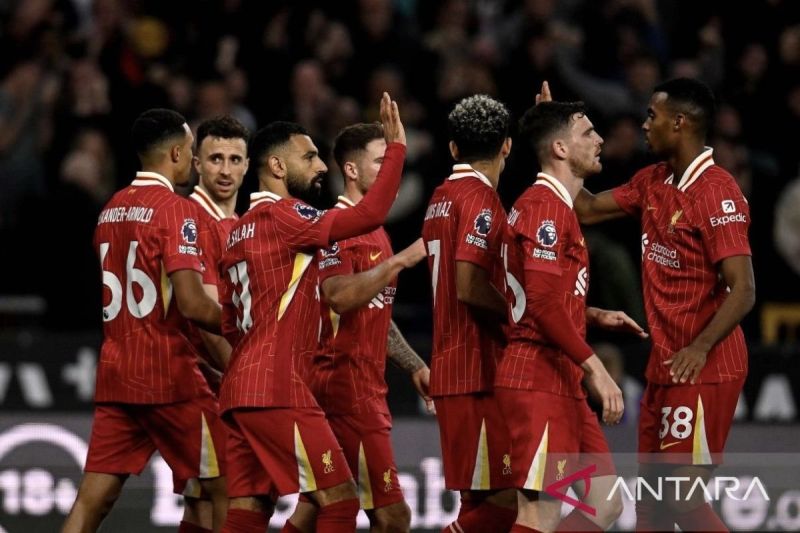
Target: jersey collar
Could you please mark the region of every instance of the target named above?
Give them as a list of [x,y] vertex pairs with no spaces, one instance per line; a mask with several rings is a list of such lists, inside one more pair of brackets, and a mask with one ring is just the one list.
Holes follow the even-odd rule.
[[494,188],[490,180],[482,173],[473,168],[468,164],[455,164],[451,175],[446,179],[451,180],[456,180],[467,177],[473,177],[478,179],[488,186]]
[[189,197],[196,202],[213,218],[217,221],[220,221],[227,218],[224,212],[211,198],[206,191],[199,186],[195,186],[193,192]]
[[334,207],[342,209],[349,207],[355,207],[355,203],[344,195],[339,195],[337,198],[337,203]]
[[268,191],[257,192],[251,193],[250,198],[250,205],[249,210],[253,209],[257,206],[264,203],[275,203],[281,200],[282,198],[276,194]]
[[573,201],[571,196],[567,190],[561,182],[553,176],[543,172],[539,172],[537,175],[537,179],[534,183],[534,185],[539,185],[547,187],[552,191],[571,209],[573,209]]
[[137,186],[162,186],[167,188],[172,192],[174,192],[174,188],[171,182],[165,177],[159,173],[146,171],[138,171],[132,185]]
[[[684,172],[678,184],[677,188],[684,192],[695,182],[706,169],[715,164],[712,156],[713,152],[713,148],[709,147],[705,147],[702,153],[696,157]],[[674,172],[664,182],[668,184],[672,184],[674,180]]]

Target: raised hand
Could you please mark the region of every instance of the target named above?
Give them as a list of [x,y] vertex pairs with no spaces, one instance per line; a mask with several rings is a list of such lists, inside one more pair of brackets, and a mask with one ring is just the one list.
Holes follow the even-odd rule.
[[538,104],[542,102],[548,102],[552,101],[552,97],[548,83],[545,79],[543,82],[539,93],[536,94],[535,99],[535,104],[539,105]]
[[392,100],[388,93],[384,92],[380,104],[380,112],[381,120],[384,130],[384,137],[387,143],[397,142],[406,145],[406,137],[404,127],[400,118],[398,107],[396,101]]

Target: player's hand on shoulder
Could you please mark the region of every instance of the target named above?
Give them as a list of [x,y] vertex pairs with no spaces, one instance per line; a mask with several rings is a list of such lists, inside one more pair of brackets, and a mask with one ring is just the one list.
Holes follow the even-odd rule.
[[683,384],[688,381],[691,385],[695,383],[705,365],[707,358],[707,351],[697,347],[690,345],[677,352],[670,358],[661,364],[670,367],[670,373],[673,383],[678,383]]
[[403,268],[409,268],[415,265],[427,255],[422,238],[419,238],[410,245],[404,249],[395,256]]
[[395,142],[406,145],[406,136],[403,124],[400,118],[398,106],[396,101],[392,100],[389,94],[384,91],[380,104],[380,112],[381,120],[384,130],[384,137],[387,144]]
[[602,404],[603,410],[602,415],[602,419],[605,424],[611,425],[619,423],[622,417],[624,410],[624,404],[622,392],[620,388],[612,378],[595,353],[581,365],[586,372],[584,382],[588,390],[591,397],[597,402]]

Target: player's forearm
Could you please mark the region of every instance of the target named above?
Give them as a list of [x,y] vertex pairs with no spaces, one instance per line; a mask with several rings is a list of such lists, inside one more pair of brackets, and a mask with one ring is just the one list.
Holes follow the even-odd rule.
[[402,270],[402,266],[394,256],[369,270],[354,274],[336,276],[326,279],[322,284],[323,297],[334,312],[341,314],[367,304],[384,289],[389,282]]
[[407,342],[393,321],[391,321],[387,341],[387,354],[390,361],[410,375],[427,365]]
[[729,335],[741,321],[751,310],[755,302],[755,283],[740,283],[735,286],[715,314],[710,322],[695,339],[692,343],[695,347],[708,353],[717,343]]
[[574,209],[580,223],[589,225],[622,217],[626,213],[619,207],[610,190],[594,194],[583,187],[574,201]]
[[549,342],[563,352],[578,365],[584,363],[594,352],[574,325],[563,304],[563,296],[559,295],[560,277],[556,275],[537,271],[535,272],[526,272],[526,285],[527,311],[531,315],[543,334]]
[[507,321],[507,303],[504,296],[490,281],[488,271],[468,261],[456,261],[456,295],[458,300],[463,303],[482,311],[491,313],[504,322]]
[[209,357],[206,358],[207,362],[214,368],[220,371],[224,372],[228,365],[232,349],[231,346],[225,338],[221,336],[213,334],[201,329],[200,336],[206,348],[206,351]]
[[338,212],[331,228],[329,240],[332,242],[352,237],[366,233],[382,225],[398,193],[406,151],[405,145],[398,143],[390,143],[387,147],[381,167],[374,183],[362,200],[354,207]]
[[200,327],[208,332],[218,335],[221,333],[221,307],[203,294],[203,300],[198,299],[197,301],[188,302],[181,305],[179,301],[179,310],[184,317],[194,322]]

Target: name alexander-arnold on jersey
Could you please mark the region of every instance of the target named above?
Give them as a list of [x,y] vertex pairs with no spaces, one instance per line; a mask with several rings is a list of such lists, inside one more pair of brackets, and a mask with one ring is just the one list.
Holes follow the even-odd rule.
[[106,223],[129,222],[135,222],[148,223],[152,218],[154,212],[153,208],[138,206],[130,206],[126,207],[119,207],[104,209],[100,214],[98,218],[98,225]]

